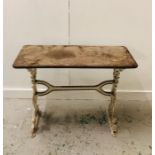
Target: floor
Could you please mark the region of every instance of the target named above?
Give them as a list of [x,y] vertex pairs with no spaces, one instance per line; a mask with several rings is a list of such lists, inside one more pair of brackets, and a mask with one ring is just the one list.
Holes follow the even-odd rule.
[[151,137],[152,133],[151,126],[152,125],[151,118],[151,101],[126,101],[120,100],[117,107],[117,111],[119,120],[120,131],[116,137],[112,137],[108,127],[106,114],[105,112],[109,101],[104,101],[92,99],[84,100],[57,100],[47,100],[43,99],[38,101],[43,112],[43,116],[41,119],[39,132],[35,138],[31,138],[30,129],[33,110],[30,99],[4,99],[4,155],[151,155],[152,150]]

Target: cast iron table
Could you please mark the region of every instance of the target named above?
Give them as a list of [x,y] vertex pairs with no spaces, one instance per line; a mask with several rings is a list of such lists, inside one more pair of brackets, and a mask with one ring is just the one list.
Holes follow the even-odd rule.
[[[34,108],[34,116],[32,126],[33,124],[32,131],[32,136],[35,136],[38,129],[39,124],[39,120],[41,116],[41,112],[37,103],[37,97],[46,95],[54,91],[77,90],[95,90],[104,95],[110,96],[111,100],[107,110],[108,120],[110,128],[112,135],[116,135],[117,131],[118,131],[118,127],[117,123],[118,123],[115,113],[116,99],[116,91],[118,83],[120,72],[124,69],[135,68],[138,66],[136,62],[126,47],[122,46],[90,46],[68,45],[25,45],[21,50],[16,59],[13,65],[14,68],[21,69],[28,69],[31,74],[32,85],[33,91],[33,95],[32,100]],[[113,79],[101,82],[100,84],[88,86],[87,85],[83,86],[54,86],[45,81],[37,79],[36,74],[38,68],[80,68],[85,69],[92,68],[113,69]],[[41,84],[47,87],[47,90],[40,92],[37,89],[37,84]],[[105,91],[102,87],[109,84],[113,85],[111,91]]]

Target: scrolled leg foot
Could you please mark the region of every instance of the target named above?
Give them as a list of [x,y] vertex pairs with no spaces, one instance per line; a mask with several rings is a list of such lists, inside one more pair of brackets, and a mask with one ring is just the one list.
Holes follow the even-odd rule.
[[41,111],[38,111],[36,115],[35,113],[33,120],[32,118],[32,137],[35,137],[37,132],[39,128],[39,123],[41,115]]
[[118,132],[118,120],[115,116],[114,118],[109,118],[109,124],[112,136],[116,136],[116,135]]

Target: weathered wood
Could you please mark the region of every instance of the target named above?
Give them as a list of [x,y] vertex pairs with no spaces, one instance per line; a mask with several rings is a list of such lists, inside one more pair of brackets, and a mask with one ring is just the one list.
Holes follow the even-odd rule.
[[136,62],[126,47],[122,46],[88,46],[62,45],[25,45],[21,50],[15,61],[13,65],[13,67],[18,68],[134,68],[138,67]]

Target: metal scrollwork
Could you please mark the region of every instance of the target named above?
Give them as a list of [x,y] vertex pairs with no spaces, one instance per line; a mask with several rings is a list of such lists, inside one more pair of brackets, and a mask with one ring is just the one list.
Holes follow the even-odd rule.
[[39,121],[41,116],[41,112],[39,108],[39,105],[37,103],[37,93],[36,95],[37,90],[36,79],[37,70],[35,69],[28,69],[29,73],[30,71],[32,84],[33,94],[32,101],[34,108],[34,116],[32,120],[32,137],[33,137],[35,136],[38,129]]
[[116,94],[117,88],[119,81],[120,71],[123,71],[120,69],[114,69],[113,76],[113,84],[112,89],[111,93],[112,91],[111,99],[111,103],[109,104],[108,111],[109,125],[110,125],[111,133],[114,137],[118,131],[118,124],[117,126],[118,122],[117,119],[115,115],[116,99]]
[[36,92],[38,96],[43,96],[48,94],[52,92],[53,91],[59,91],[74,90],[95,90],[102,94],[107,96],[111,96],[112,94],[112,92],[108,92],[102,89],[102,87],[104,87],[106,85],[113,84],[113,80],[104,81],[97,85],[87,86],[54,86],[45,81],[40,80],[36,80],[36,84],[41,84],[47,87],[47,90],[45,91],[40,92]]
[[[54,86],[45,81],[41,80],[36,80],[36,78],[37,70],[34,68],[30,68],[32,69],[28,69],[31,74],[31,78],[32,84],[33,94],[32,101],[34,108],[34,114],[32,130],[32,136],[36,136],[35,135],[38,129],[40,117],[41,117],[41,112],[37,103],[37,96],[43,96],[48,94],[52,92],[53,91],[62,91],[81,90],[95,90],[100,93],[104,95],[112,97],[111,98],[111,103],[109,104],[108,111],[108,118],[111,131],[112,135],[114,135],[117,133],[118,129],[117,124],[117,120],[115,116],[116,97],[117,86],[119,81],[119,77],[121,69],[114,69],[113,76],[113,80],[109,80],[105,81],[102,82],[97,85],[85,86]],[[43,85],[47,87],[48,88],[44,91],[38,91],[37,88],[37,84]],[[112,88],[111,91],[105,91],[103,88],[104,86],[112,84]]]

